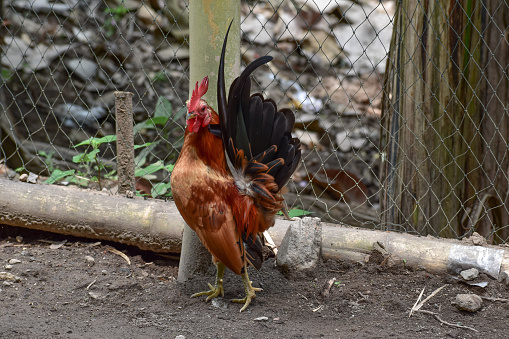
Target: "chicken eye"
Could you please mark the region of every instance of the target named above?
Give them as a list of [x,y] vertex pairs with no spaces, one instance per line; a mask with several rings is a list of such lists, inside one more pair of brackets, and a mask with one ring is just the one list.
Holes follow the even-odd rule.
[[201,109],[202,112],[204,112],[206,108],[204,105]]

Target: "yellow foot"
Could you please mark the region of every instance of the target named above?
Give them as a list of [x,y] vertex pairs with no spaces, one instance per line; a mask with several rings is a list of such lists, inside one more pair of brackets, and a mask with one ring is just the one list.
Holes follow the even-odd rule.
[[260,288],[255,288],[251,286],[251,289],[249,293],[246,293],[246,297],[245,297],[241,299],[235,299],[231,300],[232,302],[239,303],[244,303],[244,305],[240,310],[240,312],[244,311],[249,305],[252,299],[254,299],[256,296],[255,292],[258,292],[263,290]]
[[224,298],[224,291],[222,283],[222,279],[216,283],[216,286],[211,285],[213,284],[208,283],[210,290],[196,293],[191,296],[192,298],[201,296],[206,295],[207,295],[206,302],[210,301],[212,299],[217,297],[221,294]]
[[225,267],[221,262],[217,262],[216,267],[217,265],[217,270],[216,281],[215,285],[208,283],[208,285],[210,289],[209,291],[199,292],[192,295],[191,297],[197,297],[205,295],[207,295],[206,302],[210,301],[212,299],[217,297],[221,294],[224,298],[223,279],[223,278]]
[[247,271],[247,267],[245,267],[245,271],[242,275],[242,277],[245,289],[246,296],[242,299],[233,299],[232,302],[239,303],[244,303],[244,305],[240,310],[240,312],[244,311],[249,305],[252,299],[253,299],[257,296],[255,292],[263,291],[262,290],[261,288],[256,288],[252,286],[252,282],[249,279]]

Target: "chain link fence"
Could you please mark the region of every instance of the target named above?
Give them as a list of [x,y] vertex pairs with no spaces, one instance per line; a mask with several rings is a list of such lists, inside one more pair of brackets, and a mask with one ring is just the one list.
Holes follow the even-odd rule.
[[[504,21],[509,8],[507,2],[435,1],[389,1],[313,0],[275,1],[242,1],[241,6],[242,60],[245,65],[261,55],[273,55],[274,61],[254,74],[253,89],[273,98],[280,107],[288,107],[297,114],[295,133],[303,143],[303,161],[290,183],[286,199],[292,208],[309,211],[327,221],[363,227],[460,238],[478,231],[492,242],[505,242],[508,238],[508,101],[508,28]],[[188,5],[185,1],[58,0],[2,0],[1,61],[0,176],[20,179],[55,184],[97,188],[115,193],[117,185],[115,138],[114,91],[134,92],[136,188],[140,195],[162,198],[172,197],[168,179],[183,141],[189,84]]]

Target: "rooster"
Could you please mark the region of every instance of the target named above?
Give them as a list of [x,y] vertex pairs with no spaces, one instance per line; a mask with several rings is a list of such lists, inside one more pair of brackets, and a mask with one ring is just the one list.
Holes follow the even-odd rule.
[[260,270],[263,261],[262,250],[264,243],[263,232],[274,225],[276,213],[284,208],[283,189],[301,159],[300,141],[291,135],[295,120],[293,112],[288,109],[277,110],[275,102],[257,93],[250,96],[250,75],[255,69],[272,60],[270,56],[261,57],[248,65],[238,78],[231,85],[227,102],[226,97],[224,73],[224,59],[230,24],[224,40],[221,53],[217,86],[217,97],[218,113],[201,97],[208,91],[208,77],[204,78],[195,88],[187,105],[188,110],[184,144],[171,176],[172,194],[177,208],[188,225],[195,231],[206,248],[212,255],[217,268],[216,285],[208,284],[210,290],[194,294],[192,297],[207,295],[206,301],[224,294],[223,277],[225,266],[242,277],[246,293],[245,298],[231,301],[244,304],[240,311],[245,310],[260,289],[252,286],[247,270],[248,264]]

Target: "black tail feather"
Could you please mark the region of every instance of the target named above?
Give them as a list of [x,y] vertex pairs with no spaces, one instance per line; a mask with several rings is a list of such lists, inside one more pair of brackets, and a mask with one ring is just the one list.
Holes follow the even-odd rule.
[[[294,113],[288,109],[277,110],[277,105],[273,100],[264,98],[261,94],[257,93],[250,96],[250,90],[251,86],[250,77],[254,70],[273,59],[269,56],[264,56],[250,63],[241,74],[231,85],[227,103],[226,96],[224,74],[224,60],[230,23],[222,48],[218,78],[218,108],[223,140],[228,158],[235,167],[239,168],[243,163],[238,156],[242,154],[250,164],[256,161],[265,165],[265,173],[271,175],[280,189],[285,185],[296,168],[301,159],[300,144],[298,139],[292,138],[291,134],[295,121]],[[251,172],[257,170],[258,166],[250,165]]]
[[262,267],[263,259],[263,255],[264,237],[262,233],[255,233],[248,236],[244,233],[242,234],[242,238],[246,252],[248,262],[254,267],[258,270]]

